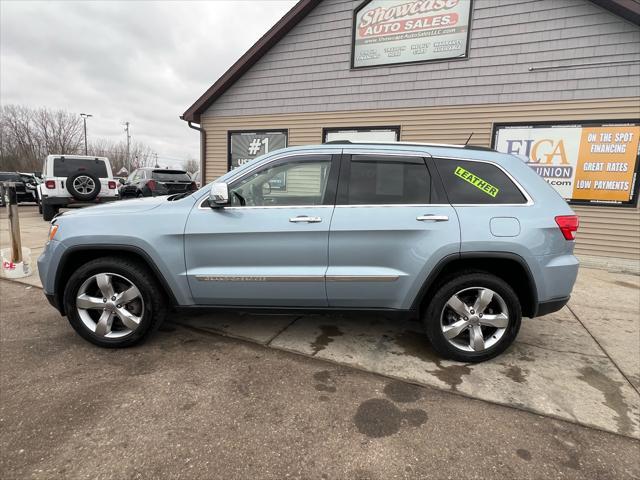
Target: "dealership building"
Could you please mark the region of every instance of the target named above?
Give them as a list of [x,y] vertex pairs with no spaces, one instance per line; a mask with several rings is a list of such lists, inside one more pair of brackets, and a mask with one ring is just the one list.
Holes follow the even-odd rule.
[[640,270],[640,212],[638,208],[638,185],[640,117],[640,3],[633,0],[301,0],[188,109],[181,117],[201,133],[202,174],[208,181],[257,156],[284,146],[316,144],[336,140],[397,141],[480,145],[520,156],[572,204],[581,221],[576,250],[583,261],[633,271]]

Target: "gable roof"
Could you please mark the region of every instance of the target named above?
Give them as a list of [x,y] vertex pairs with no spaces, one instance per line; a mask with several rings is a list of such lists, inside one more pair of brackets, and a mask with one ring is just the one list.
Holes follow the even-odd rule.
[[[200,123],[200,115],[212,104],[229,88],[273,46],[281,39],[311,11],[323,0],[301,0],[290,10],[242,56],[202,95],[179,117],[186,121]],[[640,0],[589,0],[593,3],[635,24],[640,26]]]

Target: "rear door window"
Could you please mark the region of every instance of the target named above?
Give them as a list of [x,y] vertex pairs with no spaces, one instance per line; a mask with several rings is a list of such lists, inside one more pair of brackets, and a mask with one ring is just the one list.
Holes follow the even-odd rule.
[[527,201],[524,195],[508,176],[498,167],[489,163],[448,159],[434,159],[443,181],[450,203],[455,204],[523,204]]
[[77,172],[91,173],[92,174],[99,178],[108,177],[105,161],[93,159],[84,159],[65,157],[58,157],[54,159],[53,176],[56,177],[67,177]]
[[431,178],[424,159],[419,157],[376,155],[353,155],[349,163],[349,171],[348,180],[341,203],[352,205],[418,204],[428,204],[431,200]]

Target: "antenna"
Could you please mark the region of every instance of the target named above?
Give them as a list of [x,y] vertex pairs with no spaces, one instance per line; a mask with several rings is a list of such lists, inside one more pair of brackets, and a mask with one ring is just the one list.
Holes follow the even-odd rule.
[[466,146],[472,137],[474,132],[471,132],[471,133],[464,144]]

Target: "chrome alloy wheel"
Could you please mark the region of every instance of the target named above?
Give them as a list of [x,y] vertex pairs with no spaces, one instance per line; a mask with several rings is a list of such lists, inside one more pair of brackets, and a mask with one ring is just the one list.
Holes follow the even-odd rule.
[[497,293],[490,289],[481,287],[470,287],[456,293],[446,303],[441,313],[440,320],[441,331],[449,343],[460,350],[471,352],[482,352],[492,347],[502,338],[509,324],[509,311],[503,298]]
[[120,275],[112,273],[101,273],[92,276],[82,283],[78,291],[76,299],[76,310],[84,325],[97,336],[108,338],[121,338],[134,332],[139,326],[144,314],[144,303],[141,292],[131,281]]
[[73,186],[76,191],[81,194],[90,194],[94,192],[96,185],[93,179],[88,176],[84,175],[80,175],[73,180]]

